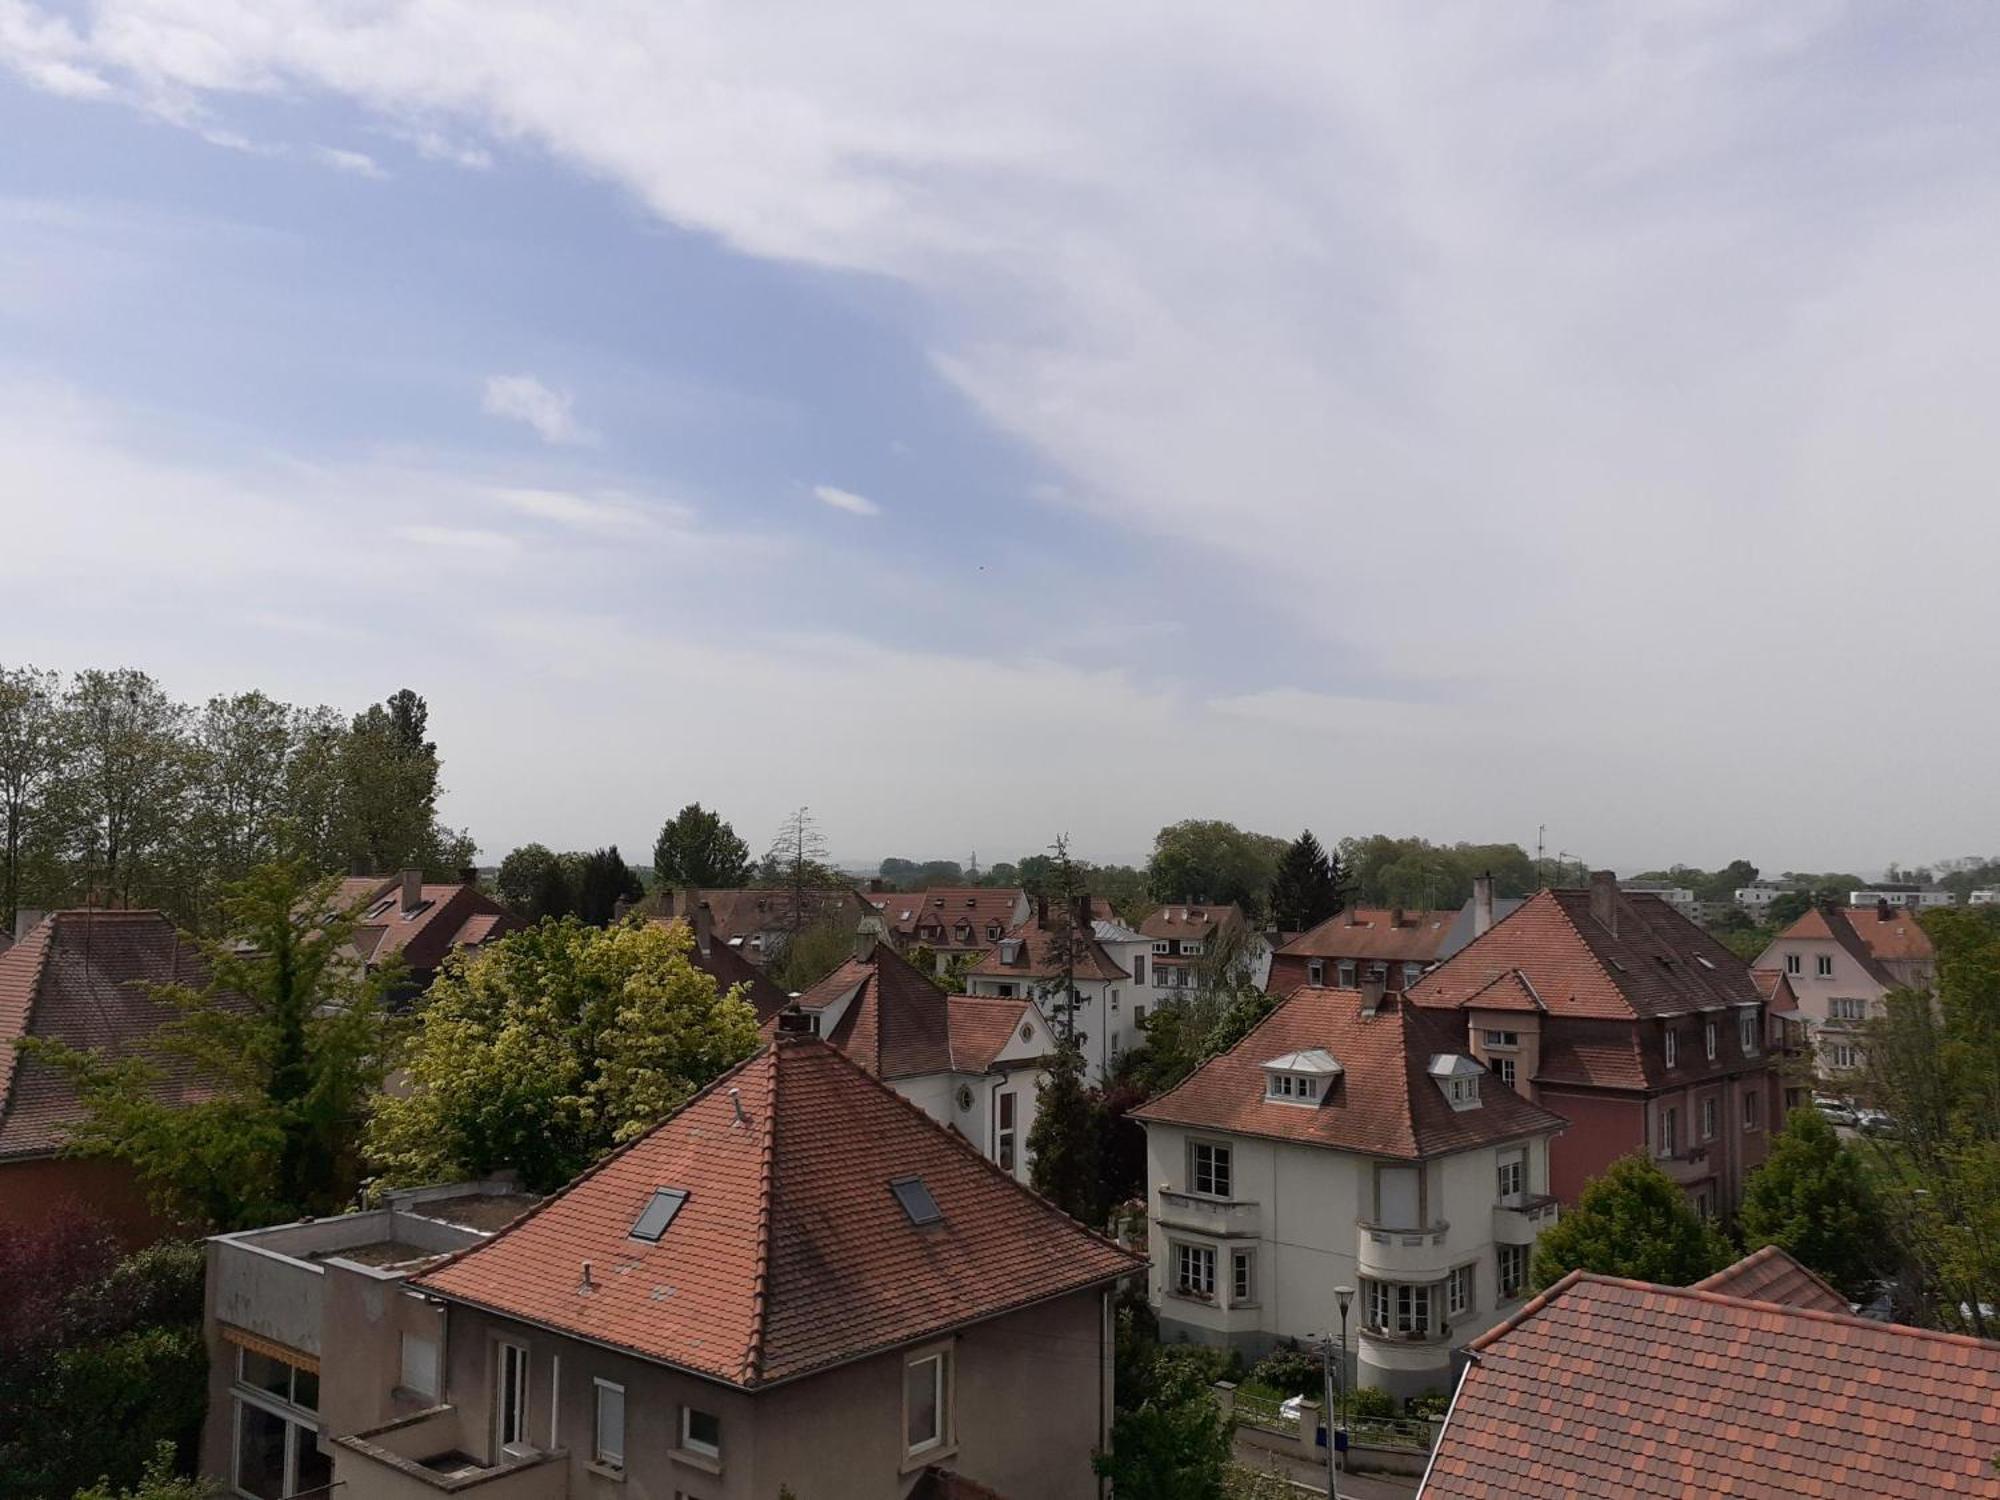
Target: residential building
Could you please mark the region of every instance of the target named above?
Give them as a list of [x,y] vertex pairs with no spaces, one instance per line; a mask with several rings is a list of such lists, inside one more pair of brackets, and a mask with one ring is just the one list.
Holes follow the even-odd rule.
[[1452,1348],[1499,1319],[1525,1296],[1534,1243],[1559,1212],[1549,1192],[1549,1146],[1564,1121],[1516,1094],[1465,1052],[1463,1029],[1449,1013],[1420,1010],[1393,996],[1307,986],[1297,990],[1240,1043],[1132,1114],[1146,1125],[1151,1296],[1164,1336],[1224,1345],[1255,1358],[1281,1338],[1309,1340],[1337,1325],[1335,1286],[1354,1286],[1355,1379],[1402,1395],[1450,1385]]
[[425,1411],[333,1439],[333,1481],[353,1497],[411,1500],[468,1490],[538,1500],[623,1494],[638,1500],[769,1500],[786,1489],[806,1500],[876,1500],[937,1492],[942,1471],[1017,1500],[1085,1500],[1100,1493],[1091,1455],[1108,1443],[1113,1392],[1112,1290],[1144,1262],[1060,1214],[820,1039],[782,1034],[663,1122],[497,1233],[408,1279],[442,1319],[438,1400]]
[[1990,887],[1971,890],[1968,896],[1968,905],[1979,906],[2000,904],[2000,888]]
[[1575,1271],[1475,1341],[1419,1494],[1422,1500],[1517,1500],[1522,1497],[1838,1495],[1915,1500],[2000,1493],[2000,1343],[1859,1318],[1802,1267],[1773,1265],[1782,1252],[1761,1252],[1709,1281],[1684,1289]]
[[[70,1131],[85,1119],[85,1110],[66,1077],[42,1062],[25,1056],[13,1044],[26,1037],[45,1038],[119,1058],[146,1055],[157,1030],[174,1013],[153,996],[154,987],[171,983],[203,987],[210,977],[201,956],[159,911],[76,909],[49,913],[21,912],[19,940],[0,954],[0,1226],[37,1224],[67,1203],[102,1218],[129,1244],[154,1239],[167,1227],[155,1216],[132,1170],[121,1162],[62,1155]],[[162,1061],[157,1091],[170,1102],[191,1099],[196,1087],[186,1070]]]
[[1748,886],[1737,888],[1733,893],[1734,903],[1754,917],[1761,917],[1771,904],[1794,888],[1790,885],[1770,882],[1758,882]]
[[[1088,897],[1079,897],[1075,913],[1052,910],[1046,901],[1038,902],[1035,917],[1011,929],[967,972],[967,989],[972,995],[1036,1000],[1059,1035],[1072,1030],[1084,1055],[1088,1077],[1094,1082],[1108,1078],[1122,1055],[1140,1043],[1138,1007],[1149,1002],[1150,993],[1136,990],[1131,971],[1119,963],[1095,937],[1095,907]],[[1067,969],[1061,958],[1063,944],[1075,933],[1074,951]],[[1074,996],[1067,990],[1073,980]]]
[[1662,882],[1632,880],[1621,882],[1621,889],[1632,895],[1651,895],[1663,901],[1691,921],[1700,921],[1702,904],[1694,890]]
[[1046,1076],[1044,1064],[1055,1039],[1047,1021],[1032,997],[998,998],[946,994],[889,946],[865,931],[856,936],[856,954],[766,1022],[767,1036],[784,1030],[818,1036],[960,1137],[973,1149],[1025,1184],[1029,1178],[1028,1142]]
[[696,892],[689,892],[686,899],[677,904],[684,915],[673,917],[652,916],[646,920],[662,927],[682,922],[690,929],[693,941],[689,956],[693,963],[711,976],[723,990],[740,984],[761,1025],[785,1008],[792,997],[736,948],[715,938],[711,907]]
[[1872,907],[1882,903],[1918,911],[1955,905],[1955,897],[1950,890],[1909,884],[1889,883],[1870,888],[1850,891],[1848,905],[1855,908]]
[[[204,1330],[209,1359],[209,1400],[200,1444],[200,1470],[235,1494],[265,1500],[320,1491],[333,1479],[333,1437],[412,1417],[437,1405],[446,1339],[442,1306],[405,1288],[409,1275],[482,1240],[537,1202],[503,1179],[390,1192],[379,1209],[216,1236],[208,1240]],[[348,1490],[334,1493],[370,1496],[380,1491]]]
[[1154,948],[1153,940],[1114,917],[1098,916],[1091,924],[1092,934],[1098,945],[1116,965],[1132,976],[1132,1023],[1135,1030],[1143,1030],[1149,1012],[1175,991],[1153,991],[1151,965]]
[[850,931],[863,918],[879,915],[866,899],[849,886],[807,887],[796,900],[788,887],[654,891],[635,908],[647,918],[688,917],[694,904],[707,906],[713,940],[734,949],[750,963],[760,966],[779,952],[795,931],[823,923],[836,923]]
[[1135,928],[1150,944],[1150,985],[1156,1001],[1199,986],[1205,962],[1221,951],[1235,951],[1251,985],[1262,989],[1269,977],[1272,949],[1263,934],[1253,929],[1238,904],[1188,901],[1157,906]]
[[395,957],[406,969],[405,999],[426,990],[449,953],[473,950],[527,925],[483,890],[470,870],[460,882],[426,883],[420,870],[407,869],[395,876],[356,876],[341,880],[334,897],[337,909],[358,913],[353,945],[360,958],[372,969]]
[[890,939],[905,955],[920,945],[935,954],[939,973],[945,972],[953,959],[985,952],[1010,929],[1029,920],[1033,907],[1026,892],[1018,888],[956,887],[909,892],[869,891],[862,898],[880,915]]
[[1567,1203],[1619,1156],[1643,1150],[1682,1186],[1703,1212],[1733,1212],[1749,1171],[1762,1162],[1784,1106],[1775,1065],[1784,1031],[1767,1017],[1766,997],[1743,960],[1659,898],[1621,892],[1610,872],[1596,872],[1588,889],[1545,889],[1424,978],[1408,993],[1417,1004],[1458,1014],[1468,1051],[1571,1126],[1551,1148],[1551,1191]]
[[1759,970],[1777,970],[1784,975],[1809,1034],[1817,1069],[1828,1076],[1854,1072],[1862,1063],[1861,1032],[1867,1021],[1882,1016],[1884,996],[1898,988],[1929,989],[1936,978],[1936,952],[1915,911],[1884,899],[1866,909],[1828,907],[1809,910],[1778,935],[1755,962]]
[[1280,947],[1271,960],[1266,989],[1282,994],[1306,985],[1353,989],[1365,983],[1380,983],[1389,994],[1401,994],[1413,987],[1436,962],[1459,913],[1451,909],[1415,910],[1350,906]]

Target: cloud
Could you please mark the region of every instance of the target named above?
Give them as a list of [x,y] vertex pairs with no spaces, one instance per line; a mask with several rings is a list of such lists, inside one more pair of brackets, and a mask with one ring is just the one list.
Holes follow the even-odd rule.
[[449,527],[426,524],[412,524],[392,527],[392,534],[401,540],[422,546],[474,557],[510,556],[520,551],[520,541],[513,536],[485,529],[465,527]]
[[373,179],[383,179],[388,175],[374,158],[364,153],[347,149],[324,146],[316,146],[312,148],[313,157],[324,165],[345,173]]
[[581,531],[625,535],[652,530],[662,521],[684,524],[693,520],[692,509],[672,502],[651,502],[643,507],[627,498],[587,496],[567,491],[520,488],[500,488],[490,492],[496,501],[520,514]]
[[882,508],[875,502],[861,495],[835,486],[821,484],[813,487],[812,494],[823,503],[835,509],[859,516],[874,517],[882,514]]
[[520,421],[533,428],[544,441],[551,444],[579,444],[591,442],[594,436],[576,422],[572,409],[572,398],[566,393],[556,391],[529,374],[488,376],[484,384],[482,406],[485,413]]

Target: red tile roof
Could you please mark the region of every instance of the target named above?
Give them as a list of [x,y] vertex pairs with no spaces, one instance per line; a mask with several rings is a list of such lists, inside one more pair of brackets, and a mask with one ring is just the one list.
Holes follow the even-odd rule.
[[[1015,921],[1015,914],[1026,898],[1020,888],[959,887],[910,892],[869,892],[862,898],[881,915],[886,927],[898,942],[906,944],[920,941],[938,951],[982,950],[993,943],[995,929],[1002,933]],[[961,923],[971,928],[962,938],[959,933]]]
[[1248,927],[1242,909],[1233,903],[1181,903],[1158,906],[1138,924],[1137,929],[1143,936],[1157,940],[1178,938],[1205,940],[1224,924],[1237,928]]
[[363,876],[343,878],[336,892],[335,902],[344,909],[362,908],[354,945],[368,963],[377,964],[397,954],[410,969],[422,975],[436,970],[451,951],[475,946],[523,928],[526,924],[477,886],[463,882],[421,884],[418,905],[412,913],[402,910],[400,877]]
[[[411,1281],[416,1288],[748,1388],[767,1386],[1135,1273],[1145,1262],[1067,1218],[816,1038],[784,1036],[719,1079],[676,1113],[499,1233]],[[689,1196],[657,1244],[630,1238],[632,1223],[662,1187],[682,1189]],[[919,1176],[943,1214],[937,1224],[912,1224],[889,1184]],[[582,1288],[584,1262],[591,1265],[591,1289]]]
[[[1061,972],[1051,955],[1056,933],[1034,918],[1009,930],[999,944],[993,945],[971,969],[968,976],[989,979],[1053,979]],[[1128,971],[1118,964],[1089,931],[1078,928],[1079,946],[1075,966],[1075,978],[1087,981],[1116,981],[1130,978]],[[1002,961],[1003,944],[1015,940],[1021,943],[1016,962]]]
[[1520,971],[1552,1015],[1612,1019],[1666,1016],[1761,1002],[1763,997],[1745,962],[1662,899],[1644,894],[1613,892],[1616,931],[1591,915],[1591,891],[1544,889],[1411,988],[1410,998],[1422,1005],[1459,1007],[1474,993],[1509,971]]
[[1853,1311],[1850,1304],[1839,1292],[1777,1245],[1766,1245],[1711,1276],[1693,1284],[1693,1289],[1744,1299],[1843,1314]]
[[1019,1035],[1024,1024],[1034,1028],[1035,1036],[1021,1038],[1027,1045],[1053,1040],[1038,1008],[1031,1000],[957,995],[948,997],[950,1024],[950,1044],[955,1071],[977,1073],[991,1070],[999,1053]]
[[[750,940],[761,933],[788,932],[795,924],[792,892],[784,888],[753,887],[730,889],[701,889],[693,892],[694,897],[708,906],[713,939],[737,948],[753,962],[762,962],[762,950]],[[796,924],[801,927],[829,920],[850,928],[865,918],[879,916],[862,896],[844,886],[805,889]],[[687,893],[677,890],[656,890],[638,905],[641,914],[651,918],[683,915],[682,906]]]
[[1831,940],[1850,953],[1875,980],[1886,988],[1896,988],[1903,982],[1883,965],[1893,962],[1924,964],[1935,962],[1935,947],[1913,913],[1901,907],[1891,907],[1885,920],[1878,909],[1810,909],[1780,933],[1775,940]]
[[[886,944],[876,943],[867,959],[850,958],[799,997],[797,1005],[805,1011],[822,1011],[847,1002],[826,1041],[866,1071],[879,1078],[890,1079],[952,1071],[950,1017],[946,994]],[[775,1031],[776,1017],[766,1023],[767,1036]]]
[[1349,907],[1291,940],[1278,950],[1279,955],[1389,962],[1433,962],[1458,914],[1458,909],[1403,911],[1400,924],[1393,921],[1396,909]]
[[[1562,1118],[1526,1101],[1490,1074],[1482,1078],[1479,1108],[1454,1111],[1426,1067],[1433,1055],[1466,1051],[1464,1026],[1455,1016],[1423,1011],[1388,997],[1374,1016],[1362,1014],[1363,999],[1356,991],[1307,987],[1297,990],[1233,1048],[1204,1064],[1173,1089],[1131,1112],[1139,1120],[1298,1141],[1330,1148],[1407,1159],[1427,1157],[1564,1127]],[[1275,1057],[1316,1048],[1327,1050],[1343,1069],[1317,1108],[1268,1099],[1263,1064]]]
[[1425,1500],[1552,1500],[1558,1497],[1827,1496],[1935,1497],[2000,1494],[2000,1343],[1874,1322],[1853,1316],[1575,1272],[1477,1340],[1422,1490]]
[[[182,940],[172,923],[158,911],[65,910],[52,913],[0,957],[0,1159],[46,1154],[61,1146],[67,1128],[83,1119],[83,1109],[66,1079],[41,1063],[22,1059],[12,1043],[24,1036],[44,1037],[120,1057],[144,1052],[147,1041],[174,1012],[153,999],[150,986],[170,983],[205,984],[208,974],[197,950]],[[163,1063],[159,1094],[168,1099],[192,1099],[197,1092],[184,1072]]]

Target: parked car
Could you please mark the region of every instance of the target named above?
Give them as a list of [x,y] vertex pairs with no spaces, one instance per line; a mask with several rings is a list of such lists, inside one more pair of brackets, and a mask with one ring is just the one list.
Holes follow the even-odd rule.
[[1877,1108],[1863,1108],[1854,1110],[1856,1126],[1863,1134],[1885,1136],[1896,1134],[1896,1123],[1887,1112]]
[[1852,1128],[1858,1125],[1857,1109],[1848,1101],[1834,1096],[1814,1095],[1813,1105],[1833,1124]]

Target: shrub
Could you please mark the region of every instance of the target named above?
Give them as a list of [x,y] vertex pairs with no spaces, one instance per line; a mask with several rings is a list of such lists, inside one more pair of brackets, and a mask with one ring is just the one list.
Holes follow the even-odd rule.
[[1433,1388],[1411,1397],[1405,1403],[1406,1414],[1412,1418],[1431,1418],[1444,1416],[1450,1405],[1450,1393],[1441,1389]]
[[1379,1388],[1361,1385],[1350,1392],[1347,1401],[1349,1421],[1366,1420],[1384,1420],[1394,1418],[1397,1414],[1397,1401],[1391,1394]]
[[1322,1360],[1317,1353],[1294,1344],[1284,1344],[1275,1349],[1249,1371],[1249,1380],[1292,1395],[1320,1396],[1324,1387],[1324,1373]]

